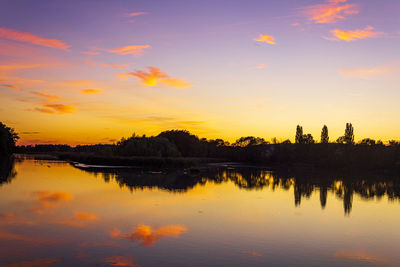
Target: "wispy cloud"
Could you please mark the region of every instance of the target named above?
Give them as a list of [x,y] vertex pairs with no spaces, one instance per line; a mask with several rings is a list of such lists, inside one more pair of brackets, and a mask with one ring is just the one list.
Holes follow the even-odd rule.
[[269,68],[269,66],[265,64],[259,64],[250,68],[253,69],[262,69]]
[[339,250],[334,253],[334,257],[340,259],[354,260],[355,261],[366,263],[366,262],[375,264],[384,265],[391,265],[395,262],[391,259],[379,254],[368,252],[361,250]]
[[92,61],[88,59],[85,60],[86,64],[93,66],[110,67],[118,69],[122,69],[127,68],[132,64],[134,64],[135,63],[119,64],[115,64],[101,63]]
[[21,91],[21,87],[16,85],[10,84],[0,84],[0,86],[8,88],[13,90],[20,91]]
[[38,68],[36,67],[49,66],[46,64],[6,64],[4,65],[0,65],[0,71],[13,71],[23,69]]
[[338,69],[338,72],[342,75],[347,77],[365,79],[373,79],[381,77],[387,74],[393,73],[399,70],[400,70],[400,66],[397,62],[397,64],[384,65],[380,66],[365,68],[342,68]]
[[113,256],[103,259],[103,262],[113,266],[120,266],[135,267],[139,267],[138,265],[134,264],[134,261],[132,257],[120,256]]
[[52,95],[45,91],[31,91],[24,89],[19,86],[11,84],[0,84],[0,86],[2,86],[8,88],[12,90],[18,91],[33,95],[34,96],[41,99],[51,102],[55,101],[62,100],[62,98],[58,96]]
[[61,114],[72,113],[76,111],[76,107],[71,105],[60,104],[56,104],[46,103],[39,107],[35,108],[34,110],[40,112],[50,114]]
[[339,21],[339,20],[343,20],[347,17],[351,15],[358,14],[359,12],[358,8],[356,4],[348,4],[346,0],[329,0],[324,4],[320,4],[316,5],[308,6],[302,9],[305,14],[309,20],[315,23],[335,23]]
[[81,90],[81,94],[86,94],[84,95],[93,94],[98,94],[103,92],[103,91],[98,89],[94,89],[88,88],[89,89],[85,89]]
[[58,96],[48,94],[47,92],[39,92],[33,91],[29,91],[27,92],[33,95],[43,99],[50,102],[62,100],[62,98]]
[[130,12],[132,13],[128,13],[127,16],[132,17],[140,16],[142,15],[146,15],[150,13],[146,12]]
[[274,37],[267,34],[260,34],[258,37],[253,39],[254,41],[267,43],[270,44],[276,44],[275,39]]
[[80,53],[88,55],[97,55],[101,53],[97,51],[83,51]]
[[380,36],[384,35],[384,32],[374,32],[374,27],[370,26],[368,26],[364,29],[349,30],[345,30],[335,29],[331,31],[333,37],[324,37],[325,39],[335,41],[344,41],[348,42],[355,41],[362,39],[379,37]]
[[54,258],[44,258],[42,259],[38,259],[26,261],[23,261],[11,264],[5,265],[2,266],[4,267],[31,267],[35,266],[42,267],[48,267],[59,261],[58,259]]
[[114,53],[122,55],[130,55],[139,56],[143,54],[143,50],[151,48],[151,46],[149,45],[129,45],[131,46],[127,46],[115,49],[112,49],[106,50],[110,53]]
[[89,221],[97,220],[98,219],[97,215],[93,214],[94,213],[80,212],[75,212],[74,216],[76,216],[74,217],[80,220]]
[[183,79],[170,77],[167,73],[163,72],[160,68],[152,67],[148,67],[148,72],[142,71],[134,71],[136,72],[127,73],[127,75],[138,78],[142,84],[149,86],[155,86],[159,84],[171,87],[178,88],[187,88],[193,86],[193,85],[188,83]]
[[36,45],[47,47],[68,51],[71,46],[67,45],[63,42],[59,40],[55,39],[51,39],[43,38],[33,34],[25,32],[22,32],[6,28],[0,28],[0,38],[3,38],[15,41],[35,44]]
[[137,227],[133,229],[132,233],[123,234],[117,229],[111,232],[111,236],[115,238],[122,238],[127,239],[133,241],[140,241],[140,244],[146,246],[152,246],[157,242],[165,237],[178,237],[189,230],[186,227],[181,225],[169,225],[165,226],[155,229],[148,225],[141,224],[137,226]]

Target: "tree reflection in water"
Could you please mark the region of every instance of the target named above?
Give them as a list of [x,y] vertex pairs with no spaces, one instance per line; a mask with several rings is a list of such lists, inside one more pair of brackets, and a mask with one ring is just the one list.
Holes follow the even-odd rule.
[[295,204],[297,206],[301,205],[302,198],[310,198],[313,192],[319,191],[321,207],[322,209],[326,208],[328,192],[334,193],[338,198],[343,200],[344,210],[346,215],[350,214],[352,207],[354,193],[364,199],[370,199],[379,198],[386,196],[391,200],[400,199],[400,177],[386,177],[369,174],[360,176],[356,175],[321,172],[301,172],[289,173],[285,171],[269,171],[264,169],[250,168],[216,168],[202,171],[198,174],[191,174],[181,171],[156,173],[142,170],[92,170],[84,169],[84,171],[93,173],[102,176],[106,182],[114,178],[120,186],[129,188],[131,191],[156,188],[176,193],[183,193],[191,189],[197,185],[201,185],[207,182],[221,183],[232,182],[241,189],[250,190],[269,188],[274,191],[277,188],[285,190],[289,190],[293,187]]
[[11,183],[12,179],[15,178],[16,174],[16,172],[14,168],[14,160],[12,157],[11,159],[0,162],[0,185]]

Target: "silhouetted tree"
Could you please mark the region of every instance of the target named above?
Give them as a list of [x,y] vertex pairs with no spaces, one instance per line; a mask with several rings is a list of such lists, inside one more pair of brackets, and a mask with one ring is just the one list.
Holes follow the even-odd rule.
[[346,123],[346,127],[344,137],[344,142],[347,144],[354,144],[354,129],[351,123]]
[[268,142],[263,139],[263,138],[251,136],[246,136],[248,137],[242,137],[238,139],[237,139],[235,143],[233,143],[233,146],[245,147],[257,145],[261,145],[268,144]]
[[116,152],[117,155],[126,156],[146,156],[169,157],[174,157],[181,156],[176,146],[167,139],[163,137],[144,137],[146,136],[139,137],[134,134],[128,139],[123,138],[117,143]]
[[329,143],[329,140],[328,129],[326,125],[324,125],[321,132],[321,143],[325,143],[323,144]]
[[17,133],[12,128],[8,127],[2,123],[0,121],[0,160],[4,160],[4,159],[9,157],[14,151],[16,142],[19,138]]
[[400,145],[400,142],[395,140],[389,140],[389,145],[392,146],[396,146]]
[[202,143],[197,136],[190,134],[188,131],[184,130],[171,130],[169,131],[165,131],[159,134],[158,137],[163,137],[167,139],[172,143],[176,145],[176,146],[184,158],[185,157],[202,156],[206,153],[204,152],[205,148],[202,144]]
[[298,124],[296,130],[295,143],[298,144],[302,144],[303,142],[303,128],[299,125]]
[[359,144],[364,145],[375,145],[376,143],[376,141],[372,139],[368,138],[366,138],[362,140],[359,142]]
[[337,138],[336,142],[340,144],[344,144],[345,142],[345,137],[343,136],[341,136]]
[[302,139],[302,143],[305,144],[314,144],[315,142],[312,135],[310,134],[306,134],[304,135],[303,135]]

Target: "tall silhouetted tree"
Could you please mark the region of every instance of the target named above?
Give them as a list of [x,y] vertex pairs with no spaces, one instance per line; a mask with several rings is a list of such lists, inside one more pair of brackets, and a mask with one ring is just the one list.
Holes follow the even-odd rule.
[[323,144],[329,143],[328,129],[326,125],[324,125],[321,132],[321,143],[325,143]]
[[296,130],[295,143],[298,144],[302,144],[303,142],[303,130],[302,126],[298,125],[297,126]]
[[354,144],[354,129],[351,123],[346,123],[346,127],[344,137],[344,143],[349,144]]

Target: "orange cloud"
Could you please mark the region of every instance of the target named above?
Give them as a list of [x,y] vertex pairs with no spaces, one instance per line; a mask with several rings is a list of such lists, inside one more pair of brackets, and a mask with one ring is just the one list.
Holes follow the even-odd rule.
[[133,259],[134,258],[122,256],[112,256],[104,259],[103,258],[103,262],[107,263],[113,266],[124,266],[135,267],[139,267],[139,265],[135,265]]
[[159,84],[164,84],[162,85],[178,88],[187,88],[193,86],[193,85],[188,83],[183,79],[169,77],[169,75],[161,70],[161,69],[154,67],[148,67],[148,72],[142,71],[137,71],[126,74],[137,78],[138,78],[142,84],[149,86],[155,86]]
[[189,230],[185,226],[177,225],[170,225],[161,227],[157,229],[153,229],[151,226],[147,225],[140,224],[134,229],[132,233],[122,234],[120,232],[117,228],[109,234],[116,239],[117,237],[127,239],[133,241],[140,241],[140,244],[146,246],[151,246],[165,237],[174,237],[176,238],[183,233],[187,232]]
[[361,39],[379,37],[377,36],[381,36],[385,33],[381,32],[373,32],[374,27],[368,25],[365,29],[361,30],[362,29],[350,30],[345,30],[335,29],[331,31],[334,37],[326,37],[324,38],[328,40],[339,41],[343,40],[347,42],[354,41]]
[[72,46],[67,45],[63,42],[59,40],[55,39],[48,39],[37,36],[30,33],[17,31],[15,30],[4,28],[0,28],[0,38],[3,38],[21,42],[31,43],[37,45],[53,48],[60,49],[60,50],[69,51],[68,48]]
[[5,87],[6,87],[13,90],[20,91],[21,89],[19,86],[10,84],[0,84],[0,86]]
[[339,250],[334,253],[334,257],[336,258],[343,259],[352,260],[377,264],[384,264],[386,265],[393,264],[393,260],[390,259],[384,256],[373,253],[369,253],[361,250]]
[[55,101],[62,100],[62,98],[58,96],[49,95],[47,92],[43,92],[29,91],[29,93],[38,97],[46,100],[51,102]]
[[32,210],[38,213],[43,213],[43,210],[52,209],[56,208],[60,203],[64,202],[68,202],[72,200],[73,196],[73,195],[67,192],[55,191],[54,192],[50,191],[38,191],[33,193],[33,195],[37,200],[40,204],[39,206],[35,206]]
[[13,71],[23,69],[35,68],[45,66],[44,64],[12,64],[8,65],[0,65],[0,71]]
[[75,212],[74,217],[74,218],[65,220],[55,221],[55,223],[71,227],[85,227],[86,223],[92,222],[97,220],[98,219],[97,215],[91,213],[79,212]]
[[130,17],[134,17],[142,15],[145,15],[149,13],[147,12],[131,12],[133,13],[129,13],[128,16]]
[[30,261],[22,261],[17,263],[5,265],[2,266],[5,267],[48,267],[59,261],[58,259],[54,258],[46,258],[42,259],[38,259]]
[[143,50],[146,49],[151,48],[151,46],[149,45],[130,45],[132,46],[127,46],[115,49],[106,50],[109,51],[107,52],[123,55],[127,55],[131,54],[135,56],[139,56],[143,54]]
[[102,90],[96,89],[83,89],[85,90],[81,90],[81,94],[98,94],[103,92]]
[[16,215],[12,212],[2,212],[4,213],[0,213],[0,217],[7,218],[11,218],[15,216]]
[[260,34],[258,38],[252,39],[255,41],[260,42],[264,42],[270,44],[276,44],[275,39],[274,37],[266,34]]
[[35,108],[35,110],[43,113],[54,114],[61,114],[72,113],[76,111],[76,107],[75,106],[60,104],[56,104],[46,103],[42,105],[42,107]]
[[359,10],[357,9],[357,5],[353,4],[344,4],[348,0],[330,0],[327,4],[323,4],[310,6],[304,8],[304,12],[308,17],[308,19],[316,23],[335,23],[340,20],[344,20],[348,16],[358,14]]
[[97,215],[96,215],[92,213],[79,212],[75,212],[75,215],[74,213],[75,218],[80,219],[78,220],[91,221],[96,220],[98,219]]

